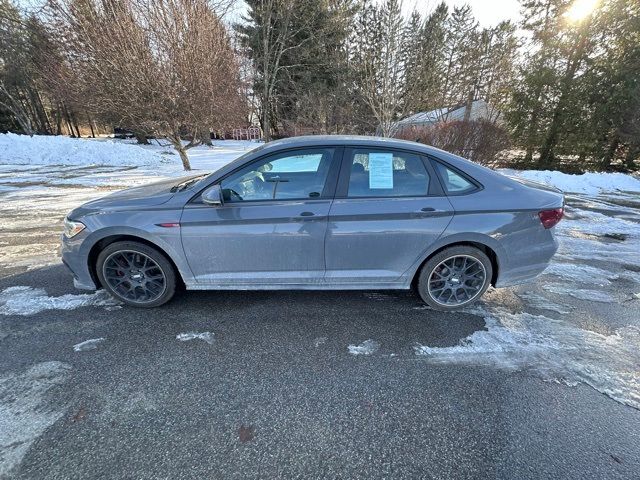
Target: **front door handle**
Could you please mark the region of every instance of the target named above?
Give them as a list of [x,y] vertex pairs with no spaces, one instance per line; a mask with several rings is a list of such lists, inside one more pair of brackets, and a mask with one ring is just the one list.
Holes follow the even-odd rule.
[[314,213],[309,211],[305,211],[300,214],[300,216],[305,217],[313,216],[315,215]]
[[423,212],[434,212],[435,210],[435,208],[431,207],[425,207],[420,210]]

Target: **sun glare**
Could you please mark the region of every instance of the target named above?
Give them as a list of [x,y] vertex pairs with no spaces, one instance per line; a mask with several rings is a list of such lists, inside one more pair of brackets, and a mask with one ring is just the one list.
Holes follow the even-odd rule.
[[597,6],[600,0],[575,0],[566,12],[565,15],[568,20],[572,22],[579,22],[585,18],[593,12]]

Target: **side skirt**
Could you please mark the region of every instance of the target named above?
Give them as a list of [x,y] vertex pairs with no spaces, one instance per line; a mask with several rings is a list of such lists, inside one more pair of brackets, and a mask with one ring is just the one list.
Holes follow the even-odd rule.
[[187,290],[388,290],[405,290],[410,289],[410,284],[404,283],[391,282],[385,283],[380,282],[378,283],[359,283],[305,284],[278,284],[274,283],[264,284],[195,284],[191,283],[186,285]]

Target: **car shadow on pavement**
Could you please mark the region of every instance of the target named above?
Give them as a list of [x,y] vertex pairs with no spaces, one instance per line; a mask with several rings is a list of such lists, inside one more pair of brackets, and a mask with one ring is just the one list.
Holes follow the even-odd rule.
[[[28,316],[30,321],[25,322],[25,316],[1,314],[0,321],[9,327],[6,331],[15,333],[34,328],[42,322],[41,331],[51,334],[72,334],[65,343],[72,344],[90,338],[104,337],[119,338],[131,346],[134,342],[138,349],[146,341],[151,349],[161,341],[176,342],[176,337],[183,333],[210,332],[215,340],[213,348],[221,352],[228,348],[253,349],[264,352],[283,349],[292,352],[326,352],[331,346],[332,354],[348,354],[348,345],[357,345],[372,339],[379,347],[375,354],[381,356],[414,355],[413,347],[418,344],[438,347],[455,345],[476,331],[485,329],[483,317],[463,312],[440,312],[428,309],[412,291],[181,291],[169,304],[149,310],[101,304],[67,309],[52,309],[44,304],[42,311]],[[51,296],[92,294],[74,289],[70,274],[61,265],[42,268],[0,279],[0,291],[13,286],[21,286],[44,290],[46,295],[42,301],[49,305]],[[4,307],[0,301],[0,314]]]

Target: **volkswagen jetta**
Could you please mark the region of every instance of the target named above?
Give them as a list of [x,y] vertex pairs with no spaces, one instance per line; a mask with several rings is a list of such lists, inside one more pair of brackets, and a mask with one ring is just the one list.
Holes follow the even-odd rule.
[[73,273],[77,289],[104,288],[123,303],[138,307],[156,307],[170,300],[179,284],[191,289],[415,289],[430,307],[446,310],[462,307],[480,298],[489,286],[503,287],[530,280],[542,272],[558,248],[552,229],[563,216],[564,200],[562,192],[536,184],[523,183],[449,153],[417,143],[382,138],[343,136],[317,136],[286,139],[265,144],[213,173],[163,181],[122,191],[80,206],[68,214],[62,239],[63,261]]

